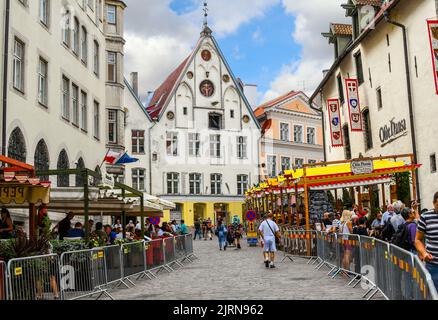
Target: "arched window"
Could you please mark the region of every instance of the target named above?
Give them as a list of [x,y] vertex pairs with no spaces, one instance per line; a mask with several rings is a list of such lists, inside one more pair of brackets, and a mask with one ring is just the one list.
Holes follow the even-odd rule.
[[347,124],[343,127],[344,145],[345,159],[347,159],[347,160],[352,158],[351,148],[350,141],[349,129]]
[[95,186],[99,186],[97,185],[101,184],[102,180],[101,174],[102,176],[101,170],[99,166],[98,165],[95,169],[95,172],[99,175],[100,175],[101,178],[95,178],[93,179],[94,185]]
[[[66,151],[63,149],[60,153],[58,158],[57,167],[58,170],[64,170],[69,169],[69,159]],[[65,175],[58,175],[57,184],[58,187],[69,187],[69,175],[67,174]]]
[[22,162],[26,162],[26,146],[24,136],[21,131],[17,126],[12,132],[9,139],[8,148],[8,157]]
[[367,110],[363,111],[362,118],[363,116],[363,123],[365,143],[365,149],[368,150],[372,148],[373,148],[373,142],[371,128],[371,123],[370,116],[368,108]]
[[[80,174],[81,175],[76,175],[76,187],[82,187],[84,184],[83,176]],[[76,165],[76,169],[83,169],[85,168],[85,164],[83,158],[79,158]]]
[[[45,171],[49,170],[50,166],[50,162],[48,149],[46,144],[44,140],[42,138],[38,143],[35,151],[34,158],[34,166],[36,171]],[[42,176],[39,178],[43,181],[49,181],[49,177],[47,176]]]

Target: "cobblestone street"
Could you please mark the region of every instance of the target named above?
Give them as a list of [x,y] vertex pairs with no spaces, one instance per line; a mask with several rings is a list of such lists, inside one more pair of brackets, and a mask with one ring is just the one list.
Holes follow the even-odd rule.
[[[293,263],[288,260],[281,264],[277,262],[277,269],[269,270],[264,267],[261,248],[248,248],[245,241],[241,252],[229,247],[225,252],[219,251],[216,239],[212,241],[196,240],[194,244],[195,253],[199,259],[182,269],[170,274],[162,272],[156,280],[136,281],[136,287],[129,289],[122,289],[112,293],[115,299],[130,300],[207,300],[222,299],[229,300],[236,299],[243,300],[266,299],[279,300],[297,300],[332,299],[349,300],[360,299],[364,292],[359,286],[354,289],[346,287],[347,280],[339,276],[334,280],[327,276],[327,271],[316,271],[313,266],[307,265],[307,259],[296,258]],[[280,253],[276,260],[281,261],[284,253]]]

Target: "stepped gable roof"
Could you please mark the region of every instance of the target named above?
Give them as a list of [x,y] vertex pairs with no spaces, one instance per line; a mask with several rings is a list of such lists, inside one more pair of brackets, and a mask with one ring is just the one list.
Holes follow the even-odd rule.
[[191,55],[189,55],[168,77],[158,88],[154,93],[153,97],[150,102],[148,108],[147,106],[147,111],[152,119],[157,118],[160,114],[160,113],[173,89],[176,83],[185,69]]

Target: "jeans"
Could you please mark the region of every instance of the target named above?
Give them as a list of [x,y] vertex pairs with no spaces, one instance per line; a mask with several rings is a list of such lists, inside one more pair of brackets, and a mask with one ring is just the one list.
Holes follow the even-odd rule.
[[426,263],[426,267],[429,272],[430,273],[435,286],[435,288],[437,288],[438,290],[438,265],[430,264],[431,263]]
[[219,245],[220,249],[224,248],[226,245],[225,239],[225,235],[224,232],[219,232],[218,237]]
[[196,236],[198,235],[198,238],[201,239],[201,237],[202,233],[200,229],[196,229],[194,235],[194,240],[196,240]]

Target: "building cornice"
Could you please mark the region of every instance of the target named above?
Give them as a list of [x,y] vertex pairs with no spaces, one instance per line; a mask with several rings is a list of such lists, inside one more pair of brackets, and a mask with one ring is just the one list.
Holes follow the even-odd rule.
[[224,202],[243,202],[244,200],[244,196],[222,195],[224,196],[218,195],[158,195],[156,196],[165,200],[171,201],[176,203],[181,202],[215,202],[219,203]]
[[323,146],[318,144],[311,144],[299,143],[291,141],[284,141],[277,139],[273,139],[265,138],[265,137],[261,139],[261,143],[264,144],[268,144],[276,146],[286,147],[295,148],[300,148],[306,150],[314,150],[316,151],[323,150]]

